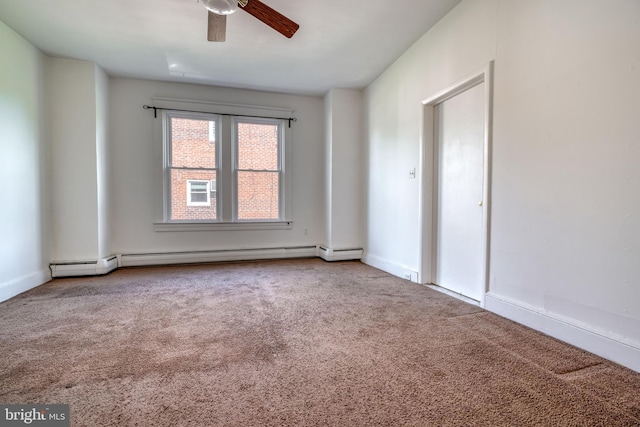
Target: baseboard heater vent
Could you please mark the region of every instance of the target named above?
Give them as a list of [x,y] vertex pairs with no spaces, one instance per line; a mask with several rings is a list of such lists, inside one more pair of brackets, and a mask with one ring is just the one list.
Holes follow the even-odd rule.
[[54,278],[66,277],[89,276],[104,275],[114,270],[118,267],[118,261],[117,256],[113,255],[99,260],[81,261],[58,261],[50,263],[51,276]]
[[338,261],[357,260],[361,260],[363,253],[363,249],[336,249],[328,248],[322,245],[318,246],[318,256],[326,261]]
[[235,249],[223,250],[181,252],[125,254],[119,256],[120,266],[124,267],[181,264],[204,263],[210,262],[239,261],[313,257],[317,256],[317,246],[303,246],[301,247],[267,248]]

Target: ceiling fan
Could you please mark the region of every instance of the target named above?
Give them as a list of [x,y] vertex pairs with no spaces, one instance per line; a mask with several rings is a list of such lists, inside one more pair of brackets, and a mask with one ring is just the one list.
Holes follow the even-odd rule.
[[299,28],[298,24],[276,11],[259,0],[199,0],[209,12],[208,15],[208,33],[207,37],[208,41],[220,42],[225,41],[226,35],[226,21],[227,15],[233,13],[239,8],[250,14],[288,38],[291,38]]

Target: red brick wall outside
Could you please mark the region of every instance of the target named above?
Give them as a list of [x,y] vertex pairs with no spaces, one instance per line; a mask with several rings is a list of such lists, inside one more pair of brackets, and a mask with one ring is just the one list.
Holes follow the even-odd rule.
[[216,171],[200,171],[172,170],[172,196],[171,211],[173,220],[216,220],[216,211],[217,201],[215,193],[211,193],[210,198],[211,203],[210,206],[187,206],[188,199],[187,194],[187,180],[195,180],[210,181],[216,178]]
[[244,220],[259,219],[279,219],[279,209],[278,172],[248,172],[247,169],[258,171],[278,171],[278,141],[277,126],[264,124],[239,123],[237,128],[238,146],[238,203],[238,219]]
[[242,220],[261,219],[279,219],[279,214],[278,205],[279,201],[278,194],[278,172],[238,172],[238,219]]
[[[263,219],[279,219],[279,207],[278,172],[265,172],[278,170],[278,156],[277,147],[278,141],[277,126],[265,124],[238,123],[238,143],[239,168],[252,171],[238,171],[238,218],[242,220]],[[209,121],[203,120],[171,118],[172,138],[172,168],[193,167],[215,168],[216,143],[209,140]],[[188,206],[187,180],[199,180],[208,181],[216,179],[216,171],[198,171],[179,169],[173,169],[171,176],[171,220],[216,220],[216,202],[215,193],[211,193],[211,206]]]

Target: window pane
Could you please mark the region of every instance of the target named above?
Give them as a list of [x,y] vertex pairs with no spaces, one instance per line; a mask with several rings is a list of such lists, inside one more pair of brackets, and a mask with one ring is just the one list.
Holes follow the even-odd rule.
[[279,172],[248,172],[238,171],[238,220],[279,219]]
[[[171,220],[216,220],[217,197],[214,187],[207,183],[216,180],[216,171],[199,171],[180,169],[171,169]],[[203,205],[189,205],[194,203]],[[209,202],[207,205],[207,198]]]
[[191,167],[216,168],[216,145],[215,141],[210,140],[210,123],[213,123],[213,131],[215,135],[215,121],[178,118],[172,116],[171,121],[171,165],[175,167]]
[[192,181],[190,184],[190,189],[192,193],[206,193],[209,184],[205,181]]
[[238,123],[237,135],[238,143],[238,168],[243,169],[266,170],[278,170],[278,125],[271,124]]
[[192,203],[207,203],[208,201],[208,197],[206,192],[192,192],[191,195],[190,199]]

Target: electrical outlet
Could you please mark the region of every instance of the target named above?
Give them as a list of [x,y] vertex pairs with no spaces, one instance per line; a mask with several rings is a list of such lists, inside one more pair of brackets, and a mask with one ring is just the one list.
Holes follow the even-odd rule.
[[304,231],[304,235],[308,235],[309,233],[309,232],[308,228],[305,228]]
[[409,179],[415,179],[416,177],[416,168],[414,167],[409,170]]

